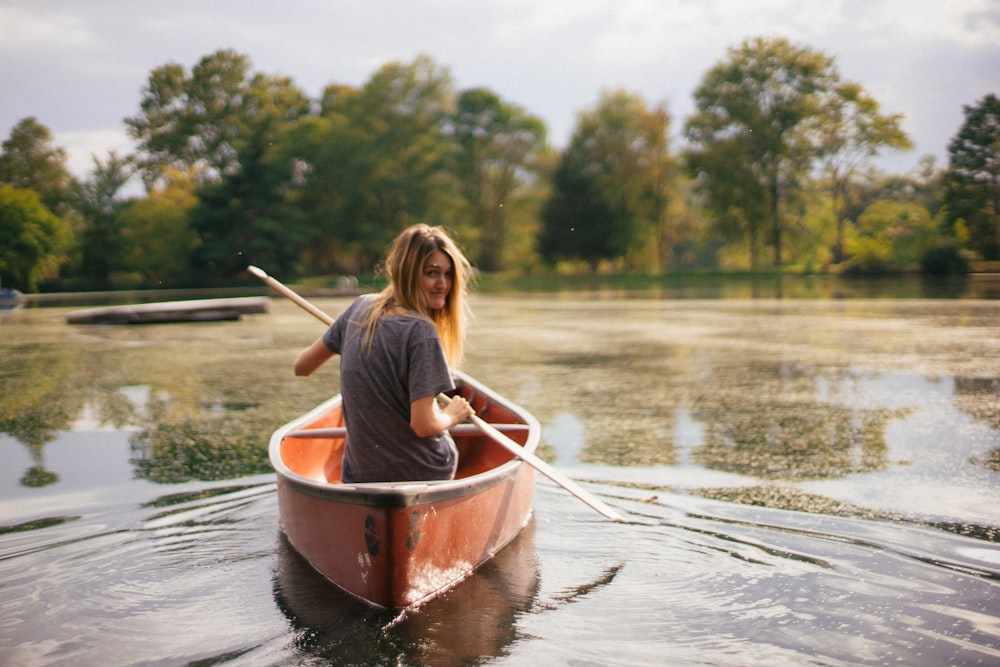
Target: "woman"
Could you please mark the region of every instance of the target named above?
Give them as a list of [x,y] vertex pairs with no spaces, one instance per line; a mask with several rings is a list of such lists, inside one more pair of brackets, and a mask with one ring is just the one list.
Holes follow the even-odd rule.
[[294,367],[296,376],[309,376],[335,354],[341,355],[341,390],[347,435],[343,458],[343,479],[345,483],[451,479],[457,467],[457,450],[447,430],[469,418],[475,412],[464,398],[456,397],[444,409],[438,407],[436,395],[456,388],[450,369],[461,361],[465,331],[465,288],[469,263],[443,229],[420,224],[405,229],[391,244],[384,266],[390,284],[377,295],[366,295],[354,301],[325,333],[298,355]]

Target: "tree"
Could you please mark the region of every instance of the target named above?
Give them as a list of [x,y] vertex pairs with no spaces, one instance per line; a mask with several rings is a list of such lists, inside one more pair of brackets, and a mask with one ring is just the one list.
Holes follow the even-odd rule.
[[199,185],[217,183],[225,176],[236,174],[241,166],[240,156],[247,143],[254,141],[262,126],[273,127],[272,121],[292,121],[308,112],[309,100],[287,78],[252,75],[248,57],[231,50],[220,50],[201,59],[188,74],[180,64],[170,63],[154,70],[144,91],[139,114],[125,120],[129,136],[138,142],[138,164],[144,181],[149,188],[167,168],[196,173]]
[[132,175],[132,165],[130,159],[119,157],[113,150],[105,163],[93,157],[93,167],[90,178],[79,183],[75,187],[74,206],[83,218],[84,226],[79,234],[80,274],[96,287],[108,287],[113,272],[121,270],[127,248],[118,217],[126,202],[119,194]]
[[[704,172],[708,180],[735,179],[734,185],[709,188],[709,197],[724,197],[711,204],[716,211],[727,211],[732,219],[741,220],[755,231],[755,218],[764,212],[768,241],[773,250],[773,265],[782,265],[782,238],[786,231],[785,206],[820,149],[812,144],[812,122],[824,114],[825,93],[840,86],[839,76],[830,57],[782,38],[767,39],[758,37],[746,41],[737,48],[728,50],[727,59],[709,70],[695,92],[696,113],[687,120],[685,134],[692,143],[693,163],[713,170]],[[736,168],[736,172],[727,172],[714,168],[721,163]],[[755,253],[759,243],[750,238],[751,253]],[[756,256],[751,256],[751,264],[756,265]]]
[[482,87],[461,92],[451,124],[452,137],[457,145],[453,162],[454,177],[470,213],[472,224],[479,232],[478,267],[487,272],[500,269],[506,239],[507,215],[518,189],[528,181],[532,162],[545,147],[546,130],[543,121],[514,105],[505,103],[494,93]]
[[201,59],[188,75],[181,66],[172,63],[152,71],[139,115],[126,121],[131,136],[139,142],[139,163],[147,188],[151,188],[171,171],[194,175],[199,203],[190,213],[190,223],[199,240],[189,258],[192,278],[204,284],[242,273],[249,262],[260,261],[278,271],[288,271],[296,263],[295,256],[306,243],[297,210],[287,200],[294,169],[282,147],[293,127],[310,111],[310,99],[287,77],[252,73],[249,58],[230,50],[222,50]]
[[734,244],[746,247],[751,268],[756,268],[766,242],[765,238],[766,224],[768,217],[768,199],[761,183],[746,159],[748,151],[745,137],[736,137],[731,140],[714,144],[710,150],[694,151],[688,154],[686,160],[688,168],[696,178],[695,183],[697,189],[704,194],[704,204],[706,209],[714,218],[709,231],[710,236],[725,244]]
[[969,232],[969,247],[984,259],[991,260],[1000,259],[1000,99],[989,93],[974,106],[964,106],[965,119],[961,128],[949,144],[949,164],[946,176],[946,192],[945,197],[948,225],[953,229],[962,220]]
[[851,257],[845,269],[850,273],[881,274],[909,271],[917,269],[926,253],[937,245],[939,234],[937,228],[928,211],[921,205],[911,202],[898,202],[883,199],[869,206],[858,218],[856,236],[847,243]]
[[72,183],[72,178],[66,166],[67,157],[66,150],[52,145],[53,139],[50,131],[33,117],[27,117],[14,126],[8,139],[3,142],[0,157],[0,183],[5,183],[20,189],[32,189],[40,195],[41,203],[53,211],[57,211],[66,201],[70,194]]
[[563,155],[553,178],[553,190],[543,209],[543,226],[539,240],[540,252],[545,260],[551,262],[561,259],[581,259],[589,263],[592,270],[596,270],[599,261],[604,258],[619,256],[625,252],[624,244],[615,244],[614,233],[615,213],[602,196],[595,177],[582,169],[580,157],[572,148]]
[[553,192],[543,211],[543,227],[539,245],[543,256],[550,261],[562,258],[585,260],[595,269],[600,260],[622,258],[644,241],[643,231],[651,226],[658,230],[666,207],[665,175],[670,167],[667,137],[669,117],[663,108],[650,110],[640,96],[620,90],[604,93],[594,109],[581,114],[569,146],[564,153],[554,175]]
[[243,273],[249,263],[258,263],[272,267],[274,271],[289,274],[298,263],[298,254],[309,242],[311,231],[303,226],[303,212],[288,199],[294,166],[283,149],[290,133],[304,115],[308,106],[307,97],[287,78],[257,74],[251,80],[243,100],[244,126],[243,134],[235,144],[235,165],[225,171],[218,182],[204,183],[198,192],[199,204],[191,213],[191,226],[200,239],[191,258],[194,277],[203,283]]
[[350,272],[372,267],[384,254],[386,247],[402,228],[419,221],[436,221],[443,217],[441,199],[451,182],[446,163],[449,145],[444,133],[445,122],[453,113],[454,97],[451,75],[426,56],[418,56],[411,64],[390,63],[380,68],[361,89],[331,84],[323,93],[320,118],[307,118],[292,134],[290,163],[296,164],[291,197],[306,211],[315,235],[306,259],[314,267]]
[[64,222],[45,207],[34,190],[15,188],[7,184],[0,184],[0,238],[3,242],[0,246],[0,274],[8,278],[10,283],[30,292],[36,291],[38,283],[44,277],[53,275],[66,258],[65,252],[71,240],[71,234]]
[[260,141],[244,148],[242,154],[243,163],[237,172],[226,176],[217,184],[204,185],[197,190],[198,204],[190,213],[190,225],[198,240],[190,256],[193,278],[200,284],[208,284],[243,274],[249,264],[260,264],[279,274],[290,275],[297,266],[299,252],[308,245],[312,233],[303,222],[303,212],[284,196],[290,177],[288,165],[266,157],[270,147],[259,134]]
[[198,204],[193,177],[189,174],[168,170],[161,179],[161,184],[156,186],[144,197],[130,201],[118,215],[118,221],[126,242],[127,250],[120,268],[124,271],[141,276],[148,282],[158,285],[176,285],[188,282],[188,277],[183,273],[189,264],[189,259],[200,241],[188,222],[190,211]]
[[902,114],[886,116],[880,113],[878,102],[867,94],[859,84],[847,82],[838,86],[827,96],[824,115],[816,120],[816,143],[822,147],[824,170],[829,180],[832,206],[837,233],[832,261],[839,264],[844,258],[843,248],[844,240],[845,210],[857,171],[884,148],[901,149],[912,149],[912,143],[900,126]]

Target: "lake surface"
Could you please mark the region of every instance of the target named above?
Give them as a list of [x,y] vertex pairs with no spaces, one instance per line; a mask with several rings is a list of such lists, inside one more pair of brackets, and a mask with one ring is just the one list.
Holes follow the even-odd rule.
[[[675,299],[594,291],[585,293],[480,295],[473,299],[476,318],[464,371],[530,409],[543,425],[543,457],[630,518],[613,524],[540,476],[533,520],[517,540],[477,574],[439,600],[399,617],[352,602],[311,570],[281,537],[266,444],[271,431],[337,391],[336,363],[310,379],[292,378],[291,361],[323,328],[315,319],[284,300],[274,300],[270,313],[222,323],[125,326],[69,326],[66,306],[34,307],[0,316],[0,665],[784,665],[996,665],[1000,660],[1000,303],[992,299]],[[316,304],[335,316],[349,301],[318,297]]]

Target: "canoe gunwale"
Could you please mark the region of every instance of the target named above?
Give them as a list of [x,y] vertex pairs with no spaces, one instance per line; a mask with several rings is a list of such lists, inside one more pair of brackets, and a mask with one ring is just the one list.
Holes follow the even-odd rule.
[[515,476],[519,467],[524,464],[519,460],[515,459],[489,471],[466,478],[454,480],[419,482],[336,484],[315,481],[301,476],[287,469],[276,470],[281,482],[289,485],[298,491],[311,496],[330,501],[376,507],[407,507],[443,501],[475,494],[502,483]]

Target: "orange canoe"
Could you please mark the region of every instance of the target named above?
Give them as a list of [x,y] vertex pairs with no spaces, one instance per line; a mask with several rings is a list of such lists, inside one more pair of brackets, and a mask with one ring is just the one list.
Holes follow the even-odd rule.
[[[281,527],[292,547],[323,576],[349,593],[378,607],[401,609],[426,602],[462,581],[514,539],[531,517],[535,471],[470,423],[451,430],[459,451],[459,466],[455,480],[420,482],[343,484],[340,477],[344,432],[340,395],[278,429],[271,438],[269,456],[277,475]],[[528,412],[465,375],[459,375],[459,392],[470,401],[478,416],[534,454],[541,434],[537,420]]]

